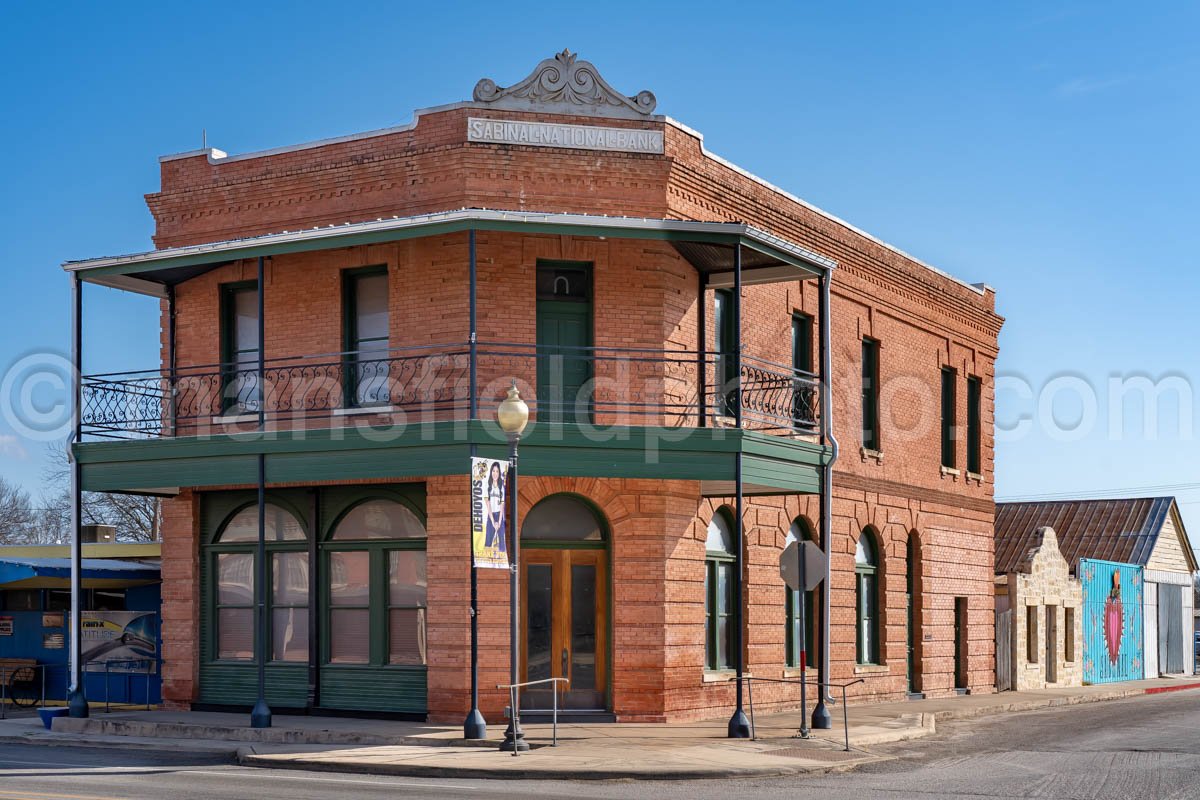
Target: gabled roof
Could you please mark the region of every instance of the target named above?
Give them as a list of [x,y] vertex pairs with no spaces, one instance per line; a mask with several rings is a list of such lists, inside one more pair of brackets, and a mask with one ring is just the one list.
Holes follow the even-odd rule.
[[[1163,526],[1176,503],[1173,497],[1148,498],[997,503],[995,529],[995,574],[1017,571],[1030,550],[1038,544],[1037,530],[1044,526],[1052,527],[1057,533],[1059,548],[1073,570],[1082,557],[1146,566]],[[1185,535],[1181,528],[1178,535]]]

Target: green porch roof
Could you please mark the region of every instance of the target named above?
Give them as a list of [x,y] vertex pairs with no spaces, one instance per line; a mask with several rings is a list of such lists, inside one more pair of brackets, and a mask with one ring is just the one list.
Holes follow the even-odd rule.
[[239,239],[67,262],[62,267],[87,282],[160,297],[168,287],[234,260],[396,241],[473,230],[522,232],[667,241],[716,287],[731,282],[732,248],[739,245],[747,251],[743,257],[743,281],[746,285],[816,277],[837,265],[833,260],[780,237],[739,222],[716,222],[480,209],[460,210],[324,226]]

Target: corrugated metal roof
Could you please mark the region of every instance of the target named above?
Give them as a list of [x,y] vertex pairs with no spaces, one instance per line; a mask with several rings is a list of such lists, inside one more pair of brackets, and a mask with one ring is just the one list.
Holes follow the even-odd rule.
[[[0,585],[19,581],[40,578],[69,578],[71,573],[71,558],[0,556]],[[81,559],[82,577],[86,579],[146,580],[155,582],[160,576],[159,564],[113,559],[86,559]]]
[[1052,527],[1056,533],[1060,550],[1073,570],[1080,558],[1107,560],[1144,566],[1148,560],[1174,501],[1173,497],[997,503],[995,523],[995,573],[1000,574],[1018,571],[1031,549],[1038,545],[1037,530],[1045,526]]

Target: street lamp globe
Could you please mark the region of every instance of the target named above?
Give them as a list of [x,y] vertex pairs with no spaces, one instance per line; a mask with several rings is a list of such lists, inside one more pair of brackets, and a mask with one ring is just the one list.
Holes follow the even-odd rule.
[[497,420],[502,430],[511,436],[519,436],[524,430],[529,420],[529,407],[521,397],[514,379],[508,390],[507,396],[500,404],[497,410]]

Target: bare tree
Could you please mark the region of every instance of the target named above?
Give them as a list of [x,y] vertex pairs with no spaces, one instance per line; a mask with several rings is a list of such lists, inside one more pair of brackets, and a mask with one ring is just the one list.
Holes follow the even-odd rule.
[[[159,540],[160,504],[159,498],[151,496],[101,492],[84,492],[82,499],[82,524],[102,524],[114,527],[118,541],[135,542],[150,542]],[[42,479],[51,492],[43,496],[42,527],[47,530],[58,530],[69,535],[70,519],[70,458],[65,444],[52,449]]]
[[17,544],[26,543],[36,514],[27,491],[0,477],[0,544]]

